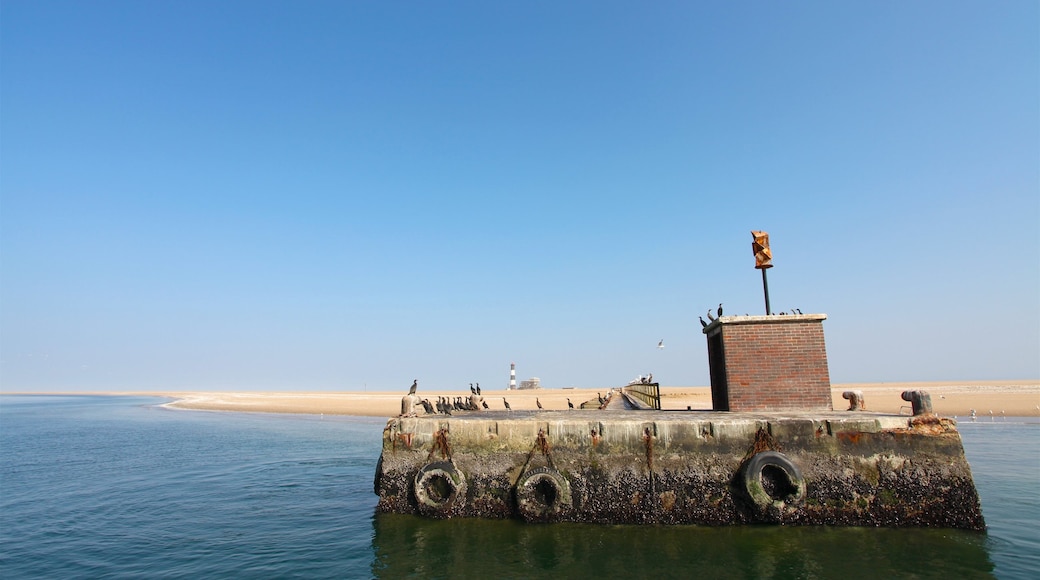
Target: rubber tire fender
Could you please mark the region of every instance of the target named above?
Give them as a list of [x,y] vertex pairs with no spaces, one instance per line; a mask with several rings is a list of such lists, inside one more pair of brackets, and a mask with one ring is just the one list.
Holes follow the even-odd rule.
[[563,510],[571,508],[572,500],[570,485],[566,477],[557,470],[547,467],[528,470],[518,481],[515,492],[518,512],[526,521],[550,521],[556,518]]
[[413,488],[419,510],[423,514],[433,516],[448,517],[465,503],[466,491],[466,481],[464,475],[449,461],[439,461],[426,464],[417,473],[414,479]]
[[[806,496],[806,485],[800,469],[784,454],[774,451],[764,451],[755,455],[745,463],[743,475],[743,482],[746,493],[756,507],[763,511],[767,511],[771,508],[776,508],[781,511],[786,511],[801,505],[804,501]],[[779,471],[787,481],[781,483],[789,490],[783,497],[775,498],[769,495],[763,484],[763,474],[766,469]]]

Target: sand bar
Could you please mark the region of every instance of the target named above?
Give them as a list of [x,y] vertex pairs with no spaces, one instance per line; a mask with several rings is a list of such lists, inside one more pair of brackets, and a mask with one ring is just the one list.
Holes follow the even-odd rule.
[[[845,410],[849,403],[840,396],[847,390],[863,390],[867,411],[908,414],[909,404],[899,396],[905,390],[924,390],[930,393],[935,411],[944,416],[967,416],[973,408],[981,418],[1008,416],[1040,416],[1040,380],[1000,381],[836,384],[832,386],[834,410]],[[222,411],[322,414],[390,417],[399,414],[401,398],[407,392],[403,389],[398,392],[340,392],[336,393],[272,392],[180,392],[146,393],[174,398],[167,406],[171,408]],[[507,399],[514,410],[536,410],[536,397],[546,409],[566,409],[568,397],[576,406],[607,392],[602,389],[539,389],[522,391],[486,390],[482,394],[492,410],[504,410],[503,397]],[[711,410],[710,388],[706,386],[679,387],[666,385],[662,390],[662,409],[676,409]],[[470,395],[466,390],[420,390],[420,395],[433,401],[439,396],[455,398]]]

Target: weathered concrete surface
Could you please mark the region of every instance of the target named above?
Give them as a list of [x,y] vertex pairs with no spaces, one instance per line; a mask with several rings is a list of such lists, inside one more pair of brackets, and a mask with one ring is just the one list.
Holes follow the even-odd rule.
[[978,498],[954,421],[933,416],[911,417],[855,412],[797,414],[688,412],[552,411],[544,412],[482,412],[390,419],[384,432],[383,449],[375,479],[380,512],[420,513],[432,517],[519,517],[531,521],[560,521],[720,525],[762,522],[799,525],[918,526],[985,529]]

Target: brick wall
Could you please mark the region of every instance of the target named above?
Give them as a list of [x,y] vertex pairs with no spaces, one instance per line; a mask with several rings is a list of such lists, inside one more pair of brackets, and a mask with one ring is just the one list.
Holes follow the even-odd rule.
[[832,403],[827,358],[822,323],[826,316],[822,314],[776,316],[724,316],[703,329],[708,338],[709,362],[711,373],[713,409],[733,411],[832,410]]

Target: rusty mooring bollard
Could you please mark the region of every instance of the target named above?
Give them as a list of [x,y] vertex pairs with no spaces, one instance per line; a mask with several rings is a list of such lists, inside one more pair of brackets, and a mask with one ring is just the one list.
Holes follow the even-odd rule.
[[412,417],[416,416],[415,405],[420,404],[421,398],[416,395],[409,394],[403,397],[401,403],[401,417]]
[[913,390],[911,391],[905,391],[901,394],[901,398],[905,401],[911,402],[913,414],[915,416],[926,414],[933,414],[933,409],[930,396],[926,391],[920,390]]
[[865,400],[863,391],[859,390],[852,391],[844,391],[842,395],[843,398],[850,401],[848,411],[865,410]]

